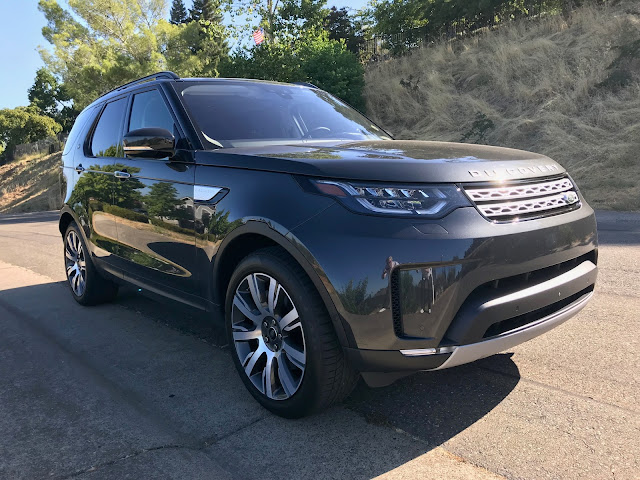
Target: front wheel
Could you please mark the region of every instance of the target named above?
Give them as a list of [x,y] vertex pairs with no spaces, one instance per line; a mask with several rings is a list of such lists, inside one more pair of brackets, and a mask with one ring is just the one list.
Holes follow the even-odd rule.
[[226,300],[226,320],[229,342],[236,367],[248,390],[267,409],[280,416],[291,418],[301,417],[322,409],[340,401],[349,394],[357,379],[357,373],[352,370],[345,357],[326,309],[314,286],[299,265],[279,248],[268,248],[256,252],[245,258],[237,267],[230,280]]

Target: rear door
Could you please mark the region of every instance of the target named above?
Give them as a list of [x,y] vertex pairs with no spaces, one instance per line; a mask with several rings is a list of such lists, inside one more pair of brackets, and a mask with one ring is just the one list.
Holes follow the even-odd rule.
[[[196,256],[193,201],[195,168],[191,154],[187,151],[178,151],[173,158],[155,159],[128,158],[116,164],[117,169],[130,177],[116,179],[115,194],[115,207],[118,212],[117,228],[125,277],[152,290],[159,289],[164,293],[193,292],[195,283],[195,260]],[[177,145],[181,144],[182,132],[161,90],[154,87],[132,93],[125,122],[125,132],[145,127],[159,127],[173,132]],[[181,294],[179,298],[184,301],[185,296]]]
[[82,224],[93,255],[105,263],[112,263],[114,254],[118,249],[115,217],[112,211],[115,182],[114,174],[116,162],[123,158],[122,133],[128,97],[121,97],[97,107],[99,112],[91,126],[86,137],[70,148],[77,149],[74,156],[75,186],[68,203],[75,211]]

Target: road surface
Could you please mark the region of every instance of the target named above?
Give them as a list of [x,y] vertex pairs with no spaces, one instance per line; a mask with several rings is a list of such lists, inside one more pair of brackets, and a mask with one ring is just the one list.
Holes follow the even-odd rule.
[[249,396],[236,373],[220,330],[204,314],[170,302],[157,303],[130,289],[122,291],[115,303],[87,309],[74,303],[64,282],[61,238],[57,229],[57,213],[0,216],[0,466],[0,478],[132,478],[236,478],[240,479],[311,478],[405,478],[640,479],[640,214],[598,213],[601,241],[599,282],[594,300],[578,316],[545,335],[505,353],[465,366],[440,372],[417,374],[382,389],[370,390],[361,383],[345,404],[313,417],[297,421],[283,420],[268,413]]

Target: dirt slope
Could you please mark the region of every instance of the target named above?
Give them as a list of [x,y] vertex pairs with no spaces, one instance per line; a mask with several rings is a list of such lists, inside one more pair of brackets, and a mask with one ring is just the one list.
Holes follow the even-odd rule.
[[62,203],[61,170],[61,152],[38,158],[18,160],[5,165],[0,165],[0,213],[16,213],[59,209]]
[[530,150],[548,155],[568,168],[594,207],[640,211],[640,1],[612,2],[604,8],[586,7],[576,11],[568,22],[559,16],[528,20],[503,26],[497,30],[464,41],[450,42],[419,50],[408,56],[371,66],[366,73],[366,98],[369,113],[398,138],[486,143]]

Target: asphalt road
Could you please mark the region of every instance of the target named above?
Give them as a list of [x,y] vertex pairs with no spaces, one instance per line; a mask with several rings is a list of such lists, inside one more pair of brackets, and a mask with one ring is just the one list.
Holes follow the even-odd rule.
[[372,390],[361,384],[344,405],[307,419],[292,422],[272,416],[255,403],[238,379],[220,332],[204,314],[172,303],[157,303],[131,290],[124,290],[114,304],[85,309],[74,303],[64,282],[61,242],[55,213],[0,216],[0,478],[228,478],[251,479],[292,478],[405,478],[640,479],[640,214],[599,213],[600,241],[600,280],[594,300],[578,316],[545,335],[501,355],[446,371],[414,375],[386,388]]

